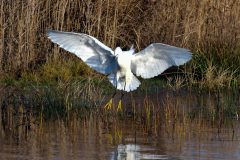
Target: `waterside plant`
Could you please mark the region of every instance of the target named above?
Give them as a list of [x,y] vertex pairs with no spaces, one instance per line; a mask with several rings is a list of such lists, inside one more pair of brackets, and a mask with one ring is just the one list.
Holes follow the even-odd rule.
[[240,34],[239,28],[240,26],[240,1],[230,0],[226,2],[214,0],[200,1],[185,0],[177,2],[173,0],[168,1],[140,0],[125,0],[121,1],[101,0],[74,1],[60,0],[44,0],[40,2],[30,1],[1,1],[0,7],[0,78],[7,82],[11,83],[15,80],[45,81],[49,83],[50,79],[67,81],[73,77],[83,76],[95,73],[91,71],[82,63],[76,63],[78,58],[54,46],[47,38],[46,33],[48,29],[52,29],[87,33],[99,39],[112,48],[119,46],[128,49],[133,43],[137,51],[139,51],[154,42],[160,42],[180,47],[189,48],[194,54],[192,62],[185,67],[181,67],[180,70],[175,70],[178,74],[171,76],[167,75],[168,86],[172,86],[176,89],[182,86],[196,86],[213,89],[224,87],[228,88],[234,86],[239,87],[240,42],[239,40]]

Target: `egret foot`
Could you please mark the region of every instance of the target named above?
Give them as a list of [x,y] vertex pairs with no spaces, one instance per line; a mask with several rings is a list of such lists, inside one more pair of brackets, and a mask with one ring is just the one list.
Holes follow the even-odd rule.
[[120,111],[122,111],[122,101],[121,99],[118,103],[117,109],[118,113]]
[[104,107],[104,109],[108,110],[112,108],[113,108],[113,99],[112,97]]

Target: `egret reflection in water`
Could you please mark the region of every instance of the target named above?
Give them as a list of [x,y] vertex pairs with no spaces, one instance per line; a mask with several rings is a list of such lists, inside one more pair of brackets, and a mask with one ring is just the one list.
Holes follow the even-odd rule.
[[[159,155],[153,152],[155,151],[152,147],[148,147],[143,145],[131,144],[125,144],[127,145],[120,144],[119,146],[118,144],[117,150],[113,156],[112,155],[111,160],[142,160],[146,159],[159,160],[164,160],[168,159],[168,156],[166,155]],[[154,153],[151,153],[152,152]]]

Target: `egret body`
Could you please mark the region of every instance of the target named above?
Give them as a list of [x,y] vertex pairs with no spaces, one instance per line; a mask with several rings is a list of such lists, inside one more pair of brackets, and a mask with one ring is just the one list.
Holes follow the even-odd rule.
[[113,86],[120,90],[129,92],[137,89],[141,83],[136,76],[139,76],[145,79],[151,78],[160,74],[168,68],[172,66],[177,66],[182,65],[191,59],[192,55],[190,51],[186,49],[172,46],[160,43],[154,43],[150,45],[138,53],[136,53],[132,47],[129,51],[124,51],[118,46],[114,51],[110,48],[105,45],[95,38],[86,34],[70,32],[65,32],[49,30],[48,32],[48,36],[53,42],[57,44],[62,48],[74,54],[96,71],[106,75]]

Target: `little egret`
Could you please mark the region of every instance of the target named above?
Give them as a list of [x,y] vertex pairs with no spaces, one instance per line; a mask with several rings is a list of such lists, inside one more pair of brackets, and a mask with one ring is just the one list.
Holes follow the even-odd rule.
[[[160,43],[155,43],[151,44],[137,54],[133,48],[127,51],[123,51],[119,46],[114,50],[113,50],[105,45],[95,38],[89,35],[81,33],[67,32],[63,32],[59,31],[49,30],[48,33],[48,37],[53,42],[57,44],[62,48],[74,54],[78,57],[90,67],[99,72],[106,75],[111,83],[116,89],[125,91],[129,92],[135,90],[140,86],[140,82],[135,76],[139,76],[145,79],[151,78],[157,76],[163,72],[168,68],[172,66],[177,66],[182,65],[191,59],[192,54],[189,50],[168,45]],[[112,99],[108,102],[112,104]]]

